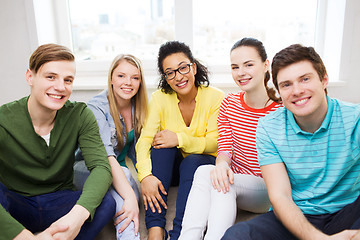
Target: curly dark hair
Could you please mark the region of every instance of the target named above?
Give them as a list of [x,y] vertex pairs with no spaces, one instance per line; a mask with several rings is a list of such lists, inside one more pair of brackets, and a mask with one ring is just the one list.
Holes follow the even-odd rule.
[[195,76],[195,86],[197,87],[201,86],[205,87],[209,86],[209,81],[208,77],[209,73],[207,67],[202,64],[196,59],[193,56],[189,46],[182,42],[176,41],[168,41],[160,46],[158,57],[158,71],[160,75],[160,79],[159,81],[158,88],[165,93],[170,94],[174,91],[167,82],[164,75],[163,62],[166,57],[172,54],[179,53],[184,53],[191,62],[196,64],[197,68],[197,72]]

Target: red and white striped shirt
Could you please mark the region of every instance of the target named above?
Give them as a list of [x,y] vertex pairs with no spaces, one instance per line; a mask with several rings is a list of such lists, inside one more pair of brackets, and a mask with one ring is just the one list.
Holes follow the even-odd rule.
[[244,92],[240,92],[235,94],[231,93],[222,101],[217,121],[219,133],[218,144],[218,153],[227,154],[231,159],[231,168],[234,173],[247,174],[249,175],[262,176],[257,158],[256,143],[256,129],[259,118],[264,116],[269,113],[276,110],[280,105],[274,102],[262,109],[254,109],[246,105],[244,98]]

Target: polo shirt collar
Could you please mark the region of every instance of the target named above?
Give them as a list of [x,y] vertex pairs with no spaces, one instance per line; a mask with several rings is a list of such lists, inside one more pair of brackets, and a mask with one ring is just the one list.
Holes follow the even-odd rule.
[[[320,127],[313,133],[315,134],[319,132],[327,130],[331,121],[332,116],[334,107],[334,103],[333,102],[329,96],[326,96],[327,101],[328,105],[327,113]],[[311,135],[313,134],[302,130],[301,129],[296,122],[293,113],[286,109],[288,121],[289,121],[291,127],[292,127],[296,134],[302,133],[303,134],[307,135]]]

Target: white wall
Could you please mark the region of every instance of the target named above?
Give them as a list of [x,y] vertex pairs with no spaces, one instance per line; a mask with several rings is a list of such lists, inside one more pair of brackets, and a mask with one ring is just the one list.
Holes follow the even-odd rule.
[[330,96],[334,96],[341,99],[352,102],[360,103],[360,1],[356,0],[347,0],[344,25],[342,47],[342,51],[340,65],[340,70],[339,79],[344,82],[345,82],[345,86],[334,87],[329,89]]
[[27,0],[1,0],[0,5],[0,74],[0,104],[2,104],[19,98],[29,93],[29,89],[26,84],[25,77],[29,57],[34,49],[32,45],[37,41],[36,36],[33,31],[36,29],[34,25],[35,21],[33,17],[27,15],[25,9],[32,2]]
[[[1,0],[0,5],[0,30],[1,35],[0,42],[0,105],[19,98],[29,93],[29,88],[25,81],[25,73],[28,66],[28,60],[32,52],[35,50],[37,41],[35,18],[32,9],[32,1],[26,0]],[[340,79],[343,83],[330,85],[328,89],[330,96],[356,103],[360,103],[360,13],[360,1],[356,0],[347,0],[343,33],[340,72]],[[99,92],[99,88],[92,90],[74,90],[71,100],[86,101]],[[226,92],[234,92],[238,90],[236,87],[231,89],[231,85],[225,88],[218,86]],[[149,91],[150,93],[155,89],[150,87]]]

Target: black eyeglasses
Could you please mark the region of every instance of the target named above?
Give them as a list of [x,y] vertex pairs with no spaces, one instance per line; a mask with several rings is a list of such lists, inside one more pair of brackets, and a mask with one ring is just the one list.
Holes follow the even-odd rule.
[[190,66],[194,65],[192,64],[194,63],[187,63],[189,64],[184,64],[182,65],[178,68],[174,70],[170,70],[164,73],[163,76],[164,76],[166,80],[171,80],[175,78],[176,74],[176,72],[178,72],[183,75],[189,73],[190,71]]

